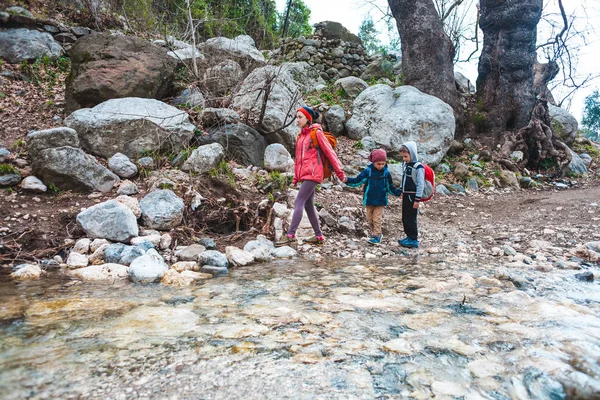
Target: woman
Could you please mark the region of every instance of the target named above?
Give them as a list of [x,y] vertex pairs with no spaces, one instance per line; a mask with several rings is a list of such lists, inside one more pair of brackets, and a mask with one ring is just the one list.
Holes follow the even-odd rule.
[[[319,118],[319,113],[308,107],[301,107],[296,114],[296,123],[301,130],[296,143],[293,186],[301,183],[295,202],[292,221],[287,234],[283,239],[276,243],[276,246],[292,246],[297,244],[295,234],[303,215],[305,209],[315,234],[316,235],[303,242],[319,245],[324,244],[324,238],[320,229],[318,216],[314,204],[315,187],[323,182],[324,174],[323,157],[326,157],[336,175],[343,183],[346,179],[345,175],[340,166],[340,163],[333,149],[324,134],[321,125],[313,122]],[[311,133],[313,130],[316,134],[318,146],[314,146]]]

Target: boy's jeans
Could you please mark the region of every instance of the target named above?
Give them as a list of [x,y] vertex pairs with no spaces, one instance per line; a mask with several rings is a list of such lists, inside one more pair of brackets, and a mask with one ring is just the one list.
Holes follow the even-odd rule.
[[382,234],[382,227],[383,211],[386,206],[372,206],[366,205],[366,216],[369,227],[373,236],[378,236]]

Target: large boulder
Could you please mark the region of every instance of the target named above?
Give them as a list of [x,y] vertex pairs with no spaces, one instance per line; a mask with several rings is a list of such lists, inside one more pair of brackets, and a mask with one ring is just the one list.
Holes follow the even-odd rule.
[[256,47],[252,38],[246,35],[241,35],[233,39],[231,39],[224,37],[217,37],[208,39],[207,41],[199,45],[199,47],[205,54],[210,55],[224,56],[237,62],[246,70],[257,64],[264,64],[266,61],[263,55]]
[[243,73],[242,69],[238,63],[232,60],[225,60],[217,65],[206,70],[203,77],[204,78],[203,85],[215,96],[221,96],[225,95],[235,87],[243,78]]
[[284,146],[280,144],[276,143],[270,145],[265,149],[264,156],[264,168],[268,171],[288,172],[293,170],[294,162],[290,154]]
[[105,239],[118,242],[127,242],[132,238],[138,236],[139,233],[136,218],[131,210],[114,199],[88,208],[77,215],[76,219],[86,233],[88,237]]
[[576,153],[573,150],[569,149],[569,150],[571,154],[571,161],[568,167],[568,172],[570,172],[577,175],[582,175],[587,174],[588,170],[585,163],[581,157]]
[[476,90],[475,86],[473,84],[466,76],[461,73],[457,71],[454,71],[455,84],[456,84],[457,89],[460,93],[467,94],[474,94]]
[[106,101],[92,108],[77,110],[65,119],[65,124],[77,131],[82,148],[93,154],[109,158],[117,153],[122,153],[131,158],[136,158],[146,151],[169,151],[176,152],[188,145],[190,140],[194,136],[195,126],[190,123],[188,114],[172,106],[157,100],[144,98],[120,98]]
[[202,112],[201,118],[202,122],[204,128],[208,128],[213,127],[217,125],[232,124],[236,124],[240,121],[240,117],[238,113],[233,110],[225,108],[205,108]]
[[[264,109],[264,115],[257,128],[259,132],[268,134],[267,139],[270,143],[281,143],[289,149],[294,149],[298,129],[292,121],[295,117],[295,112],[301,105],[300,88],[294,81],[289,73],[278,67],[269,65],[255,70],[246,78],[238,91],[234,96],[233,106],[240,114],[248,115],[250,119],[258,120]],[[270,82],[269,89],[269,95],[266,101],[266,107],[262,107],[265,100],[265,90],[266,82]]]
[[27,151],[30,159],[35,161],[40,151],[47,149],[67,146],[77,148],[79,147],[79,141],[77,133],[75,130],[67,127],[60,127],[44,130],[31,132],[26,137]]
[[357,97],[360,93],[370,86],[363,80],[356,77],[350,76],[344,78],[338,79],[334,84],[334,89],[341,89],[348,96],[353,99]]
[[281,70],[287,72],[303,93],[308,93],[326,85],[326,83],[321,76],[317,69],[306,62],[300,61],[302,62],[285,62],[280,65]]
[[383,78],[392,78],[395,72],[394,64],[390,61],[385,58],[381,57],[377,57],[371,62],[367,66],[361,75],[360,78],[366,81]]
[[45,149],[39,152],[36,157],[32,159],[32,166],[34,174],[47,184],[54,184],[57,188],[65,190],[69,189],[83,191],[92,191],[109,192],[119,180],[119,177],[100,164],[94,157],[87,154],[80,149],[68,146]]
[[164,49],[141,38],[119,35],[113,35],[98,33],[93,33],[77,40],[70,51],[71,63],[71,72],[67,80],[65,97],[67,110],[72,111],[81,108],[89,108],[110,99],[130,97],[136,97],[162,99],[170,94],[175,76],[177,61],[168,55]]
[[393,89],[389,86],[380,84],[369,87],[356,98],[353,104],[353,116],[346,123],[346,128],[350,137],[354,139],[360,139],[366,136],[371,136],[375,142],[391,151],[398,151],[403,142],[410,140],[416,140],[419,145],[418,153],[421,159],[427,163],[433,165],[439,163],[449,148],[455,132],[455,121],[452,108],[441,100],[433,96],[425,94],[412,86],[404,86]]
[[219,126],[209,129],[207,136],[198,137],[199,144],[219,143],[225,150],[225,156],[227,160],[234,160],[243,165],[248,165],[261,166],[263,161],[263,157],[267,144],[265,138],[253,129],[243,124],[231,124],[229,125]]
[[332,133],[336,136],[342,136],[345,132],[345,121],[346,123],[345,113],[344,109],[338,105],[334,105],[324,114],[324,118],[327,130]]
[[63,50],[61,46],[49,33],[22,28],[10,29],[0,31],[0,58],[12,64],[18,64],[24,61],[35,60],[45,56],[52,58],[56,58],[63,54]]
[[169,230],[181,224],[183,218],[184,204],[183,200],[170,190],[164,189],[154,191],[146,195],[140,202],[140,206],[142,210],[142,219],[145,226],[152,229],[165,230]]
[[327,39],[339,39],[344,41],[358,44],[362,45],[361,39],[356,35],[352,33],[341,24],[339,22],[327,21],[323,21],[314,25],[315,30],[314,33],[315,36],[321,36]]
[[218,166],[225,156],[224,148],[218,143],[211,143],[213,144],[204,145],[192,151],[192,153],[181,168],[184,171],[189,171],[200,174],[205,173]]
[[548,107],[552,128],[559,139],[567,144],[571,144],[574,140],[578,131],[578,123],[574,116],[572,115],[566,110],[548,103]]

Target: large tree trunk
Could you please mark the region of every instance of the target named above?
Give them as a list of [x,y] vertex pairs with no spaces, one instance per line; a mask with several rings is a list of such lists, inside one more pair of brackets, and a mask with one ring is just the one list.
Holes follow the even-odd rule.
[[554,79],[560,70],[556,61],[550,61],[547,63],[540,63],[536,60],[534,66],[534,92],[537,98],[544,100],[553,105],[557,105],[555,100],[551,92],[548,87],[548,83]]
[[453,61],[455,49],[451,41],[444,31],[441,19],[437,12],[432,0],[388,0],[391,11],[396,21],[401,41],[402,57],[402,70],[405,83],[417,88],[423,92],[437,97],[449,104],[454,110],[458,127],[464,119],[462,108],[459,101],[459,94],[456,88],[454,76]]
[[534,63],[536,59],[536,29],[542,13],[543,0],[480,0],[481,9],[480,26],[484,34],[484,42],[478,68],[477,88],[478,110],[484,115],[483,130],[488,133],[498,133],[508,130],[519,129],[529,124],[536,101],[534,90]]

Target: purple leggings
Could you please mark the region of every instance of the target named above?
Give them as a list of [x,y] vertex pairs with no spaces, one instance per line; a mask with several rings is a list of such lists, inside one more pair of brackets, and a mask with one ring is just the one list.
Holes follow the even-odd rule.
[[303,209],[305,209],[310,222],[316,236],[322,236],[319,224],[319,219],[314,206],[314,199],[315,189],[318,184],[318,182],[306,180],[302,182],[294,206],[294,210],[291,224],[288,231],[288,235],[295,235],[297,229],[303,217]]

